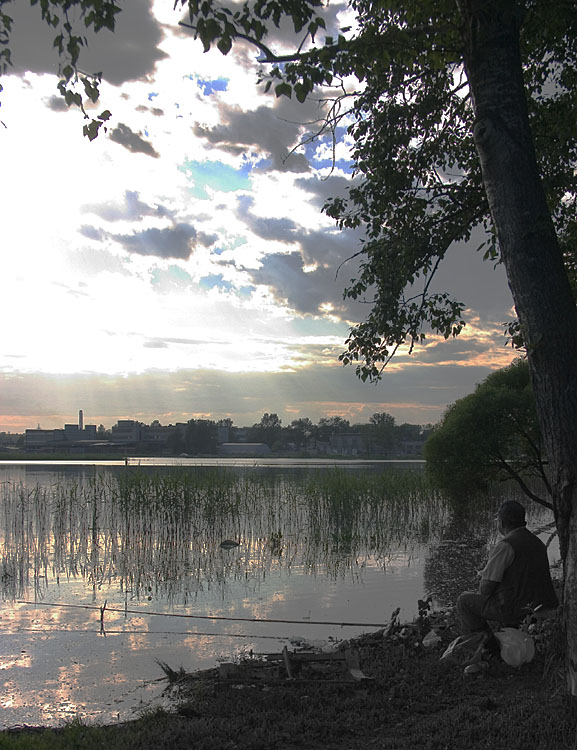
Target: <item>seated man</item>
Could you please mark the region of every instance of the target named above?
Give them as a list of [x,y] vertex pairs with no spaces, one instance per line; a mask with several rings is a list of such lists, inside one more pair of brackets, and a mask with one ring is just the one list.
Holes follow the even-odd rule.
[[[503,537],[491,551],[486,566],[481,572],[481,580],[478,593],[463,593],[456,602],[464,634],[480,631],[491,633],[487,620],[496,621],[505,626],[517,627],[527,613],[526,605],[541,606],[547,609],[558,607],[558,600],[552,584],[546,547],[538,537],[526,529],[525,508],[516,501],[505,501],[498,511],[499,530]],[[486,644],[492,651],[497,644],[491,637]]]

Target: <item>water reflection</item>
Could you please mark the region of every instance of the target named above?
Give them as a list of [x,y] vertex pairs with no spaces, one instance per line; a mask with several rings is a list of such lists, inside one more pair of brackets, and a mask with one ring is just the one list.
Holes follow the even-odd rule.
[[[278,475],[251,476],[223,471],[199,474],[130,472],[114,475],[98,473],[73,480],[65,476],[50,486],[3,482],[0,496],[0,588],[5,599],[44,598],[48,585],[63,587],[75,580],[82,579],[95,602],[103,591],[115,586],[128,602],[161,599],[173,606],[189,604],[202,592],[216,588],[224,600],[231,581],[243,581],[247,588],[258,587],[273,570],[289,572],[297,566],[306,573],[335,578],[351,575],[361,578],[368,561],[375,561],[385,569],[390,556],[430,541],[445,526],[446,510],[440,497],[423,489],[422,477],[408,474],[383,484],[338,472],[297,481]],[[222,540],[234,540],[236,546],[222,546]]]
[[488,541],[490,536],[492,523],[486,512],[482,513],[457,508],[452,510],[448,523],[443,532],[441,539],[435,544],[431,545],[425,564],[424,573],[424,584],[425,592],[438,605],[443,607],[452,606],[461,592],[469,590],[476,590],[478,586],[478,572],[486,563]]

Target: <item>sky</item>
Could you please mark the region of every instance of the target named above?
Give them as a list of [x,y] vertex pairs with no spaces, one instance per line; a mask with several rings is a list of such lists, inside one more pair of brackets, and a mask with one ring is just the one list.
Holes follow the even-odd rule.
[[[110,426],[123,417],[169,424],[196,418],[231,418],[238,427],[257,423],[265,412],[276,412],[286,425],[295,419],[341,416],[353,422],[367,422],[374,412],[390,412],[399,423],[435,424],[450,403],[472,391],[492,370],[507,365],[515,356],[505,341],[503,325],[512,315],[512,301],[503,268],[482,260],[472,247],[459,243],[450,249],[436,283],[467,304],[467,327],[457,339],[430,338],[411,354],[400,352],[377,384],[363,383],[337,360],[351,326],[365,318],[366,304],[343,300],[343,290],[355,274],[360,235],[341,231],[320,211],[326,197],[342,195],[351,179],[350,144],[344,134],[338,142],[333,168],[329,141],[305,142],[322,114],[321,93],[302,104],[266,93],[257,83],[257,51],[240,43],[226,57],[216,50],[206,53],[183,26],[171,0],[138,0],[119,14],[115,33],[90,34],[79,65],[86,71],[102,71],[101,96],[93,111],[111,110],[108,130],[91,143],[82,134],[83,118],[78,109],[67,109],[57,91],[58,57],[51,43],[55,34],[41,22],[38,10],[23,2],[9,3],[5,10],[15,19],[11,42],[13,68],[3,78],[0,96],[1,208],[0,258],[1,264],[0,431],[21,432],[28,427],[56,428],[75,421],[82,408],[85,423]],[[328,32],[350,21],[344,2],[329,5]],[[277,49],[288,49],[294,40],[283,28],[270,39]]]

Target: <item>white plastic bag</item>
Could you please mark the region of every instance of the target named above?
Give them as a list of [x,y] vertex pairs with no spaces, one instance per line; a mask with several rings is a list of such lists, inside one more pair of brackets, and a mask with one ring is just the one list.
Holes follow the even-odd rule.
[[500,654],[502,659],[511,666],[518,667],[533,660],[535,652],[534,641],[530,634],[519,630],[515,628],[506,627],[493,633],[500,644]]

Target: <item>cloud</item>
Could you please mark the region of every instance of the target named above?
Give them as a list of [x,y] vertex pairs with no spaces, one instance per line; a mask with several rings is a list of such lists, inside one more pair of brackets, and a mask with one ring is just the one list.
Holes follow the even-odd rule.
[[253,111],[246,112],[223,103],[219,107],[219,125],[210,128],[198,124],[192,129],[195,135],[234,155],[238,155],[252,149],[270,156],[272,161],[270,169],[293,172],[307,172],[310,168],[308,161],[304,155],[297,153],[289,154],[292,148],[298,144],[302,126],[299,122],[291,122],[283,118],[283,114],[288,115],[284,102],[271,107],[262,106]]
[[159,349],[164,348],[168,348],[168,344],[164,341],[156,339],[148,340],[143,343],[144,348],[154,348]]
[[158,159],[159,155],[150,142],[144,139],[138,134],[134,132],[126,124],[119,123],[117,127],[110,131],[109,136],[110,140],[121,145],[132,153],[142,153]]
[[118,243],[128,252],[146,256],[155,256],[163,258],[169,258],[188,259],[196,242],[196,230],[188,224],[180,223],[173,227],[163,228],[151,228],[136,232],[131,235],[110,235]]
[[210,247],[216,242],[218,241],[219,237],[217,234],[210,234],[203,232],[198,232],[197,238],[199,243],[206,247]]
[[237,200],[237,216],[245,221],[251,232],[264,239],[287,243],[291,243],[296,241],[298,236],[298,232],[303,230],[291,219],[286,217],[281,218],[273,217],[258,217],[250,213],[250,209],[254,206],[255,201],[253,196],[239,196]]
[[95,227],[88,225],[82,225],[79,230],[79,233],[88,239],[95,241],[102,242],[106,238],[107,234],[103,231]]
[[277,299],[287,304],[298,313],[319,315],[323,312],[322,307],[328,303],[335,307],[335,312],[339,310],[343,313],[342,294],[342,286],[336,282],[334,272],[323,268],[319,268],[313,271],[305,272],[302,256],[299,252],[271,254],[263,258],[261,267],[254,271],[250,271],[250,275],[254,283],[268,286]]
[[142,113],[149,112],[156,117],[163,116],[165,114],[163,109],[155,107],[148,107],[144,105],[139,105],[135,107],[135,111]]
[[245,224],[249,232],[267,241],[299,246],[299,250],[286,253],[269,253],[261,259],[260,267],[256,269],[245,269],[254,283],[266,285],[278,301],[288,305],[298,313],[319,315],[326,310],[326,305],[331,305],[333,314],[337,314],[355,320],[360,314],[359,303],[349,300],[343,300],[343,291],[349,280],[358,268],[358,261],[353,261],[345,266],[342,272],[338,273],[343,262],[354,254],[358,238],[354,233],[325,230],[308,230],[298,224],[292,218],[258,217],[251,211],[255,202],[251,196],[240,196],[237,201],[237,215]]
[[346,197],[349,188],[354,184],[354,181],[341,175],[333,174],[326,177],[322,177],[318,174],[314,174],[309,176],[296,178],[295,187],[302,189],[312,197],[306,200],[312,201],[314,205],[321,209],[329,198],[336,197]]
[[[419,351],[419,362],[426,363],[433,363],[450,361],[454,362],[459,361],[471,361],[478,355],[487,351],[487,341],[479,337],[470,338],[463,336],[446,340],[433,341]],[[406,361],[408,362],[410,358],[407,356]]]
[[226,345],[226,342],[222,342],[205,339],[196,339],[172,337],[157,337],[147,339],[142,346],[156,348],[166,348],[170,345],[181,345],[198,347],[202,347],[208,345]]
[[102,204],[88,204],[82,207],[82,211],[92,213],[109,222],[122,221],[132,221],[139,220],[145,216],[172,217],[175,213],[160,205],[151,206],[141,200],[137,191],[125,190],[123,202],[114,202],[110,201]]
[[68,112],[69,108],[65,101],[63,97],[54,95],[44,100],[47,107],[51,110],[55,112]]
[[458,299],[463,301],[468,308],[475,310],[483,322],[504,322],[510,318],[513,305],[512,295],[507,280],[505,269],[502,264],[495,266],[494,262],[483,260],[482,252],[475,252],[474,248],[480,244],[485,236],[484,231],[479,228],[473,231],[470,241],[454,243],[447,253],[431,286],[431,292],[447,292]]
[[105,272],[130,276],[125,259],[104,249],[81,248],[70,252],[68,256],[68,261],[71,267],[76,273],[85,274],[92,277]]
[[[164,37],[161,27],[151,12],[152,0],[140,0],[136,2],[124,3],[122,11],[117,17],[115,33],[104,29],[97,34],[85,28],[83,19],[78,17],[78,12],[73,10],[70,14],[74,29],[87,40],[87,45],[81,49],[79,68],[90,73],[102,72],[103,79],[114,85],[120,85],[126,82],[145,79],[153,73],[157,62],[165,58],[167,54],[158,48]],[[13,71],[20,74],[25,71],[58,74],[59,58],[52,42],[59,32],[47,26],[41,19],[40,4],[30,8],[30,3],[21,0],[7,5],[4,11],[15,21],[10,37],[10,47],[12,51]]]

